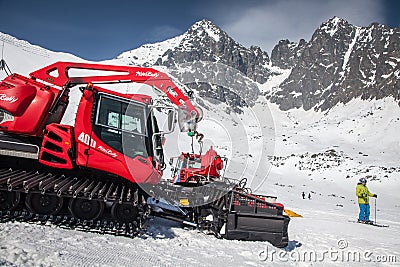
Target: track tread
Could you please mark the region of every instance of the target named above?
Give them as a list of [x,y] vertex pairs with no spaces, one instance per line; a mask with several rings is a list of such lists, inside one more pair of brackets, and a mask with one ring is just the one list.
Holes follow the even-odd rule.
[[122,223],[112,219],[108,213],[102,218],[94,220],[80,220],[73,217],[70,213],[58,215],[45,215],[33,213],[27,210],[26,206],[20,203],[17,209],[13,211],[0,211],[0,223],[11,222],[21,222],[44,225],[51,225],[67,229],[72,229],[81,231],[132,237],[138,235],[149,214],[146,204],[141,205],[139,199],[141,194],[137,188],[119,184],[115,182],[105,182],[90,178],[81,179],[60,174],[45,173],[41,173],[34,171],[29,172],[24,170],[0,169],[0,190],[5,191],[15,191],[26,195],[30,193],[45,194],[54,195],[68,199],[81,199],[102,201],[114,204],[129,204],[137,206],[140,210],[138,218],[134,221],[127,223]]

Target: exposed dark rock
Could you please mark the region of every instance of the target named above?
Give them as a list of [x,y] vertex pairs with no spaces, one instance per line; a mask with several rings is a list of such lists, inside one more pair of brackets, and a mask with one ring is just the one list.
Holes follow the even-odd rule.
[[256,46],[251,46],[249,49],[241,45],[233,39],[225,32],[208,20],[203,20],[196,23],[186,32],[184,37],[178,46],[171,50],[168,50],[162,57],[157,60],[156,64],[171,67],[175,67],[180,64],[185,63],[189,63],[198,61],[213,62],[224,64],[238,70],[246,76],[257,82],[264,83],[269,76],[270,72],[266,66],[269,62],[269,55]]
[[282,40],[276,45],[272,51],[271,56],[271,61],[273,66],[277,66],[283,69],[289,69],[295,66],[298,62],[300,58],[307,43],[304,39],[301,39],[299,43],[290,42],[287,38],[286,40]]
[[[301,55],[297,60],[290,75],[280,86],[281,90],[270,97],[271,101],[278,103],[281,109],[286,110],[301,107],[305,109],[327,110],[339,103],[347,103],[355,98],[370,99],[379,99],[392,96],[396,99],[400,99],[400,28],[391,29],[383,25],[374,23],[367,27],[357,27],[338,17],[334,17],[321,25],[314,33],[311,39],[305,46]],[[294,49],[291,50],[287,47],[295,47],[284,40],[275,51],[286,51],[287,55],[275,56],[281,59],[287,58],[296,61],[291,55]],[[274,64],[275,53],[271,60]],[[282,65],[279,60],[275,64]]]

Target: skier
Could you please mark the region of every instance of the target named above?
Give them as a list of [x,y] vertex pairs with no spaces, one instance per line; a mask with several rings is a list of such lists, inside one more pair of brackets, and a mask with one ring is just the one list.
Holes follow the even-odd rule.
[[302,192],[302,198],[305,199],[305,192]]
[[308,199],[311,200],[311,193],[308,194]]
[[377,198],[377,195],[375,194],[370,193],[366,185],[367,181],[365,178],[360,178],[356,188],[356,196],[358,197],[358,201],[360,210],[358,221],[360,223],[367,223],[372,224],[373,222],[369,220],[370,211],[369,198],[369,197],[373,197]]

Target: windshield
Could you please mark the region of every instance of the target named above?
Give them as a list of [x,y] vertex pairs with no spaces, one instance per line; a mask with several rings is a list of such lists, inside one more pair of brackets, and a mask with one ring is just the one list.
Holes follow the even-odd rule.
[[137,156],[147,157],[149,150],[147,146],[148,142],[148,133],[146,126],[145,105],[111,96],[105,95],[100,95],[100,96],[97,108],[96,121],[94,129],[95,134],[106,144],[110,147],[127,156],[133,158]]
[[201,167],[201,160],[199,159],[190,159],[188,162],[188,168],[200,169]]
[[178,158],[177,164],[177,168],[179,169],[186,168],[184,169],[188,168],[199,169],[201,168],[201,160],[200,158],[192,159],[188,159],[187,157],[183,157],[183,160],[182,158]]
[[117,130],[121,130],[131,132],[137,134],[143,135],[147,135],[146,131],[145,122],[146,122],[145,118],[144,106],[139,104],[133,103],[128,103],[115,99],[101,96],[100,103],[98,109],[97,119],[96,124]]

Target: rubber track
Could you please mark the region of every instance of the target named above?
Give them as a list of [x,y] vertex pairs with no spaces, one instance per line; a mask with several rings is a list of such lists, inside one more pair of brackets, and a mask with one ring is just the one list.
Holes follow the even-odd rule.
[[141,205],[139,191],[134,188],[111,182],[103,182],[88,178],[80,179],[59,174],[43,173],[32,171],[5,169],[0,169],[0,190],[5,191],[14,191],[26,194],[30,192],[43,194],[56,195],[59,197],[79,199],[95,200],[123,204],[130,204],[139,208],[139,215],[137,220],[129,223],[121,223],[110,218],[102,218],[95,220],[82,220],[74,218],[71,214],[53,215],[44,215],[32,213],[26,209],[25,205],[18,205],[17,210],[0,212],[0,222],[16,221],[40,224],[43,225],[52,224],[63,228],[74,229],[82,231],[126,236],[132,237],[140,233],[140,231],[150,212],[147,208],[147,205]]

